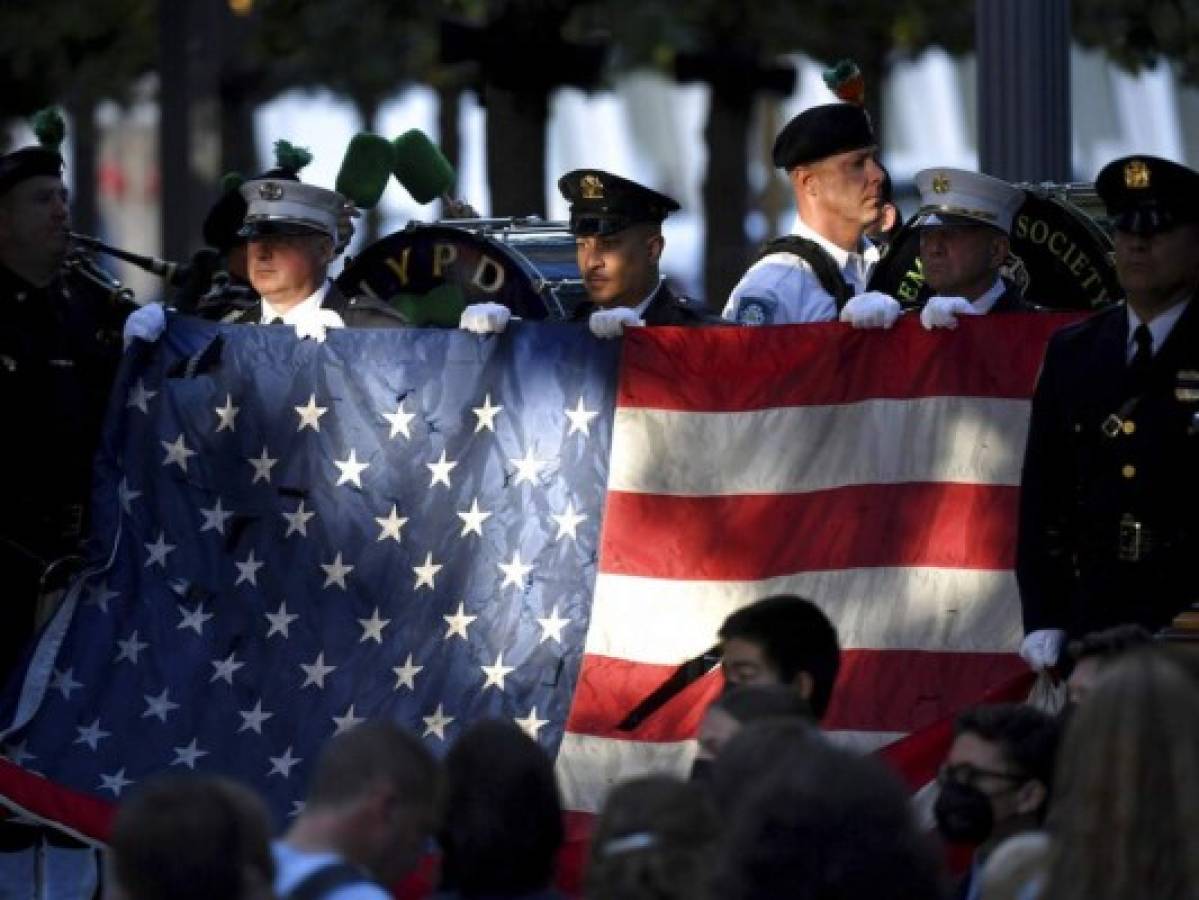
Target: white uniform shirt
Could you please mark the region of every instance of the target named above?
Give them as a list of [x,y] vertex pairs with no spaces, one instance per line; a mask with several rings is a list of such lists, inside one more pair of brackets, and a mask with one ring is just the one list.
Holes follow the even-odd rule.
[[991,311],[999,299],[1006,292],[1006,286],[1001,277],[997,277],[995,282],[991,288],[986,292],[973,301],[968,301],[978,314],[986,314]]
[[[723,318],[745,324],[780,324],[835,321],[839,315],[835,300],[822,286],[808,263],[797,255],[787,252],[768,254],[750,267],[733,290],[723,311]],[[792,234],[813,241],[826,250],[837,264],[843,277],[856,293],[863,292],[880,255],[879,249],[863,237],[858,252],[846,251],[819,234],[798,217]]]
[[314,293],[283,313],[278,312],[264,297],[262,301],[262,315],[260,325],[280,323],[291,326],[310,323],[329,326],[328,316],[337,314],[331,311],[323,311],[322,305],[331,285],[330,281],[326,280]]

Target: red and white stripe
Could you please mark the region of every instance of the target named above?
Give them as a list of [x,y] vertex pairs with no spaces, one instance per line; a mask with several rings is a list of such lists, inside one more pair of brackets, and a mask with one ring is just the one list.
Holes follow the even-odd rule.
[[1032,391],[1048,336],[1074,315],[1011,315],[964,321],[955,332],[927,333],[910,317],[888,332],[862,332],[836,324],[768,328],[640,329],[626,333],[595,598],[580,677],[557,767],[568,809],[594,812],[613,783],[647,771],[686,771],[702,711],[721,686],[717,672],[690,686],[632,732],[618,732],[616,724],[683,661],[707,649],[728,613],[769,593],[796,592],[819,603],[836,625],[845,652],[841,677],[824,725],[845,742],[869,751],[938,722],[1008,684],[1025,669],[1014,653],[1022,628],[1013,568],[1019,477]]

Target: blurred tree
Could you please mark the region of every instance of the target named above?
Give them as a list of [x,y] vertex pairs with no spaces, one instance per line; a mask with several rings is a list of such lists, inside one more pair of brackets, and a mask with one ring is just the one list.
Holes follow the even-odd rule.
[[580,0],[492,0],[459,4],[463,16],[444,20],[441,31],[441,60],[448,64],[472,63],[474,84],[487,111],[486,134],[487,167],[492,215],[545,215],[545,150],[549,100],[553,89],[567,85],[586,88],[598,86],[606,52],[604,44],[579,40],[566,31]]
[[709,306],[719,309],[752,257],[744,226],[751,207],[760,209],[767,195],[790,197],[781,177],[773,177],[759,196],[751,198],[747,175],[751,158],[771,170],[769,158],[775,130],[784,123],[771,120],[770,134],[750,135],[755,107],[762,95],[788,95],[791,90],[783,71],[785,54],[802,53],[827,65],[847,56],[857,61],[867,83],[866,104],[881,131],[881,84],[893,63],[935,44],[957,54],[971,47],[974,23],[973,6],[960,0],[866,0],[847,7],[838,0],[809,0],[802,4],[749,0],[734,4],[716,0],[696,0],[682,5],[663,0],[641,0],[634,7],[616,0],[595,0],[579,18],[593,29],[607,27],[620,51],[614,62],[617,68],[657,67],[681,79],[706,81],[713,88],[705,134],[709,153],[703,191],[706,223],[704,284]]
[[[438,5],[367,0],[343,0],[321,3],[305,0],[264,0],[255,4],[251,16],[257,24],[243,45],[248,61],[242,77],[265,98],[292,87],[326,88],[349,98],[359,113],[363,130],[376,132],[380,105],[408,85],[427,79],[434,67],[437,47],[435,37]],[[373,209],[366,218],[365,236],[369,242],[378,236],[380,215]]]
[[1174,63],[1182,81],[1199,85],[1199,5],[1192,0],[1073,0],[1071,7],[1074,37],[1084,46],[1101,48],[1118,64],[1131,71],[1138,71],[1164,60]]
[[91,0],[86,4],[67,0],[7,0],[0,8],[0,122],[26,117],[38,108],[52,104],[62,105],[71,117],[71,158],[68,162],[74,183],[73,214],[76,229],[94,232],[97,225],[97,184],[98,138],[95,119],[96,105],[106,98],[124,102],[137,79],[154,68],[155,12],[153,0]]

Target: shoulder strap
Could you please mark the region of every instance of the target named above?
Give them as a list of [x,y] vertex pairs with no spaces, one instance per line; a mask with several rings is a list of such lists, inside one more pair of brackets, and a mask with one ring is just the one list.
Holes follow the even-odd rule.
[[346,862],[332,862],[313,871],[290,890],[281,896],[280,900],[321,900],[334,891],[343,887],[360,884],[375,884],[363,876],[360,869]]
[[774,253],[792,253],[808,263],[823,289],[834,299],[838,313],[855,293],[853,288],[845,281],[835,261],[823,247],[811,240],[795,235],[788,235],[768,241],[758,259]]

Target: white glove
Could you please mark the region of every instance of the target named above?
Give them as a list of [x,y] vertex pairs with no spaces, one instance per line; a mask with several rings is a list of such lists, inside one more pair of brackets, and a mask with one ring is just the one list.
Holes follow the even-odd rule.
[[164,308],[161,304],[152,302],[145,305],[132,312],[125,321],[123,331],[123,346],[127,349],[135,339],[150,342],[157,341],[163,333],[166,325]]
[[625,327],[636,327],[646,325],[645,321],[637,315],[636,311],[627,307],[597,310],[590,315],[588,323],[590,331],[598,338],[609,339],[620,337]]
[[894,325],[901,312],[901,307],[898,301],[885,293],[877,291],[870,291],[851,297],[840,312],[840,321],[848,323],[859,329],[889,329]]
[[1034,631],[1024,637],[1020,650],[1020,655],[1035,672],[1042,672],[1053,666],[1058,662],[1067,632],[1060,629],[1043,629]]
[[920,313],[920,320],[925,330],[932,330],[936,328],[956,329],[957,325],[956,315],[980,315],[979,311],[973,307],[969,301],[959,296],[934,296],[929,298]]
[[329,309],[321,308],[312,317],[307,317],[294,326],[297,339],[311,339],[319,343],[325,342],[327,329],[344,327],[344,322],[336,311]]
[[459,325],[460,329],[479,334],[497,334],[503,332],[511,319],[511,309],[501,304],[487,302],[468,305],[461,314]]

